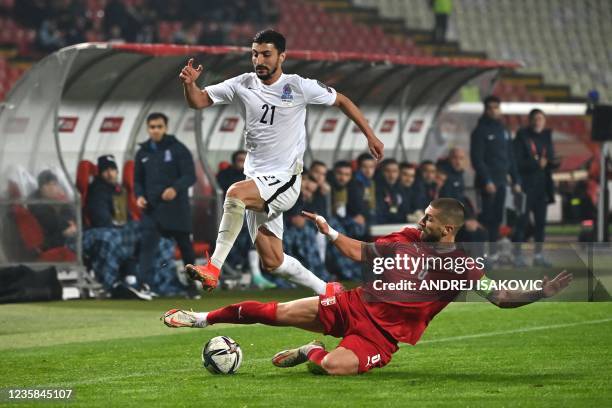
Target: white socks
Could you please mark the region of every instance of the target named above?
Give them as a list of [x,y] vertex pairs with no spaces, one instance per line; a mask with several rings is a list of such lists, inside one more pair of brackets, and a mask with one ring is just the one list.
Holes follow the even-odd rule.
[[325,294],[326,288],[326,283],[315,275],[301,264],[298,260],[284,253],[284,258],[282,264],[276,269],[270,272],[271,273],[282,277],[292,282],[312,289],[316,294]]
[[208,312],[203,312],[199,313],[193,313],[196,319],[196,321],[193,327],[196,328],[204,328],[208,325],[207,318]]
[[261,276],[261,272],[259,256],[256,250],[255,249],[251,249],[248,253],[248,260],[251,273],[253,277],[254,278],[259,277]]
[[245,204],[241,200],[230,197],[226,197],[223,208],[224,210],[220,225],[214,253],[211,258],[212,264],[220,269],[225,261],[243,225],[245,210]]

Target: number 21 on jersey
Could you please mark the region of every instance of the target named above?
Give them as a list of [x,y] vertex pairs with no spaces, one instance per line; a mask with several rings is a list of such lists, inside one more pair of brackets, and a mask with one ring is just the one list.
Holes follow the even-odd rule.
[[[260,108],[264,111],[260,120],[260,123],[266,124],[273,125],[275,110],[276,106],[265,104]],[[271,112],[269,116],[269,123],[268,120],[268,113]]]

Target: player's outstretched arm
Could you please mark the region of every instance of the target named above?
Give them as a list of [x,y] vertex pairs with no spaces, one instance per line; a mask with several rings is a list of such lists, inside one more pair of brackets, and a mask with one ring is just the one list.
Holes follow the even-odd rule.
[[342,254],[354,261],[361,262],[363,259],[362,246],[365,242],[353,239],[343,234],[339,233],[329,226],[325,218],[319,215],[305,211],[301,211],[305,217],[314,222],[321,233],[327,236],[330,241],[337,247]]
[[186,66],[181,71],[179,77],[183,84],[185,98],[188,104],[192,108],[199,109],[206,108],[214,103],[206,91],[198,88],[196,81],[202,73],[203,69],[202,65],[198,65],[197,69],[193,65],[195,59],[192,58],[188,60]]
[[337,93],[336,100],[333,106],[338,106],[343,112],[349,118],[358,126],[365,136],[368,142],[368,146],[371,154],[378,160],[382,160],[384,153],[384,144],[377,138],[360,109],[347,97],[341,93]]
[[526,305],[537,301],[543,298],[552,297],[559,293],[567,287],[573,279],[573,275],[564,270],[551,280],[546,276],[544,276],[541,290],[533,291],[515,291],[501,290],[493,291],[487,298],[490,302],[501,308],[514,308]]

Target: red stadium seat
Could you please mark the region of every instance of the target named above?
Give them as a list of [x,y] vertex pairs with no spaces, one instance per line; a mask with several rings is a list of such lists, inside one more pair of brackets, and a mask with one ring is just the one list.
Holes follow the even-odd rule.
[[221,161],[218,166],[218,170],[219,172],[224,170],[230,167],[231,167],[231,165],[230,163],[226,161]]
[[133,220],[140,220],[142,216],[141,210],[136,204],[136,198],[134,188],[134,160],[129,160],[125,162],[123,168],[123,172],[122,183],[127,192],[128,196],[128,209],[130,213]]
[[76,182],[76,186],[81,195],[81,207],[84,207],[86,205],[88,189],[89,185],[97,174],[98,170],[96,165],[90,161],[84,160],[80,161],[77,167]]
[[[93,163],[87,160],[84,160],[79,163],[77,167],[76,182],[76,186],[81,196],[81,209],[83,210],[85,208],[87,201],[89,184],[91,183],[98,172],[97,166]],[[82,216],[83,222],[85,226],[90,226],[91,224],[86,212],[82,211]]]

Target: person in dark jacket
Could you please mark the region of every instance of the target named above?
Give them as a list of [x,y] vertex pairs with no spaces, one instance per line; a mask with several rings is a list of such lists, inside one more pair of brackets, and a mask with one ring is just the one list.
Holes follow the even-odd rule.
[[357,181],[353,178],[353,174],[351,164],[347,161],[342,160],[335,163],[329,184],[332,188],[331,197],[332,216],[342,219],[350,218],[360,225],[365,225],[366,220],[363,202],[363,190]]
[[33,203],[27,206],[29,210],[36,219],[42,229],[44,237],[41,250],[45,250],[58,247],[63,247],[74,239],[77,234],[77,230],[75,214],[70,205],[66,202],[65,193],[59,183],[57,176],[50,170],[44,170],[37,177],[38,185],[38,189],[31,194],[29,198]]
[[[135,158],[135,191],[138,207],[144,211],[141,222],[143,231],[139,260],[140,268],[140,282],[149,284],[149,280],[152,279],[154,254],[161,236],[173,238],[179,247],[184,265],[195,263],[195,255],[190,235],[192,228],[191,212],[188,193],[188,189],[195,183],[196,179],[193,159],[189,149],[174,136],[166,134],[168,119],[164,113],[151,113],[147,118],[147,127],[149,139],[141,144]],[[194,287],[190,286],[192,296]]]
[[424,201],[420,203],[419,207],[424,209],[428,206],[430,202],[438,198],[439,190],[439,184],[437,181],[437,166],[430,160],[425,160],[421,162],[417,176],[417,187],[420,187],[421,191],[421,197]]
[[357,182],[361,185],[363,192],[364,207],[366,211],[368,224],[375,220],[377,211],[377,197],[375,176],[376,170],[376,161],[370,153],[361,153],[357,159],[357,164],[358,168],[354,177]]
[[456,239],[457,242],[469,242],[473,243],[465,249],[469,250],[476,251],[478,257],[484,254],[483,243],[487,241],[487,232],[481,224],[477,221],[474,207],[471,201],[465,194],[465,184],[464,175],[466,164],[466,154],[463,149],[457,147],[450,149],[447,159],[439,160],[436,167],[447,175],[446,181],[439,190],[439,198],[453,198],[459,200],[464,205],[465,217],[464,225],[457,234]]
[[402,223],[406,221],[406,213],[403,212],[402,202],[403,198],[402,194],[402,190],[399,184],[399,165],[395,159],[384,159],[380,166],[381,174],[377,181],[376,196],[376,223],[382,224]]
[[[526,202],[525,211],[519,216],[515,228],[513,242],[525,242],[525,230],[529,221],[529,216],[533,212],[534,224],[534,233],[535,249],[534,266],[540,266],[551,267],[550,262],[544,258],[542,251],[543,243],[545,236],[545,228],[547,208],[548,204],[554,202],[554,187],[551,174],[555,157],[551,130],[546,128],[546,117],[543,111],[534,108],[529,115],[529,126],[518,131],[513,143],[515,157],[522,182],[522,188],[526,195]],[[524,266],[525,262],[519,251],[516,261],[520,266]]]
[[481,205],[480,222],[487,229],[490,243],[492,243],[490,250],[490,259],[494,262],[497,257],[496,243],[499,235],[499,228],[503,218],[506,190],[510,176],[514,192],[517,193],[521,191],[519,174],[518,174],[514,157],[511,137],[501,121],[502,116],[500,106],[501,100],[493,95],[484,99],[484,113],[479,120],[477,126],[471,134],[470,145],[470,154],[472,165],[475,171],[475,185],[481,197]]
[[424,209],[423,204],[426,200],[420,184],[417,180],[417,165],[410,163],[404,162],[400,164],[400,172],[399,183],[402,194],[401,212],[406,215],[405,221],[412,223],[416,223],[422,218]]
[[233,183],[240,181],[245,180],[244,169],[244,163],[246,158],[247,152],[243,150],[239,150],[232,153],[231,160],[231,166],[221,171],[217,175],[217,181],[220,187],[225,193]]
[[92,228],[111,228],[125,225],[130,219],[128,210],[127,195],[126,191],[117,183],[118,177],[118,168],[115,159],[113,155],[103,155],[97,159],[98,174],[90,185],[88,189],[87,201],[85,207],[87,217]]

